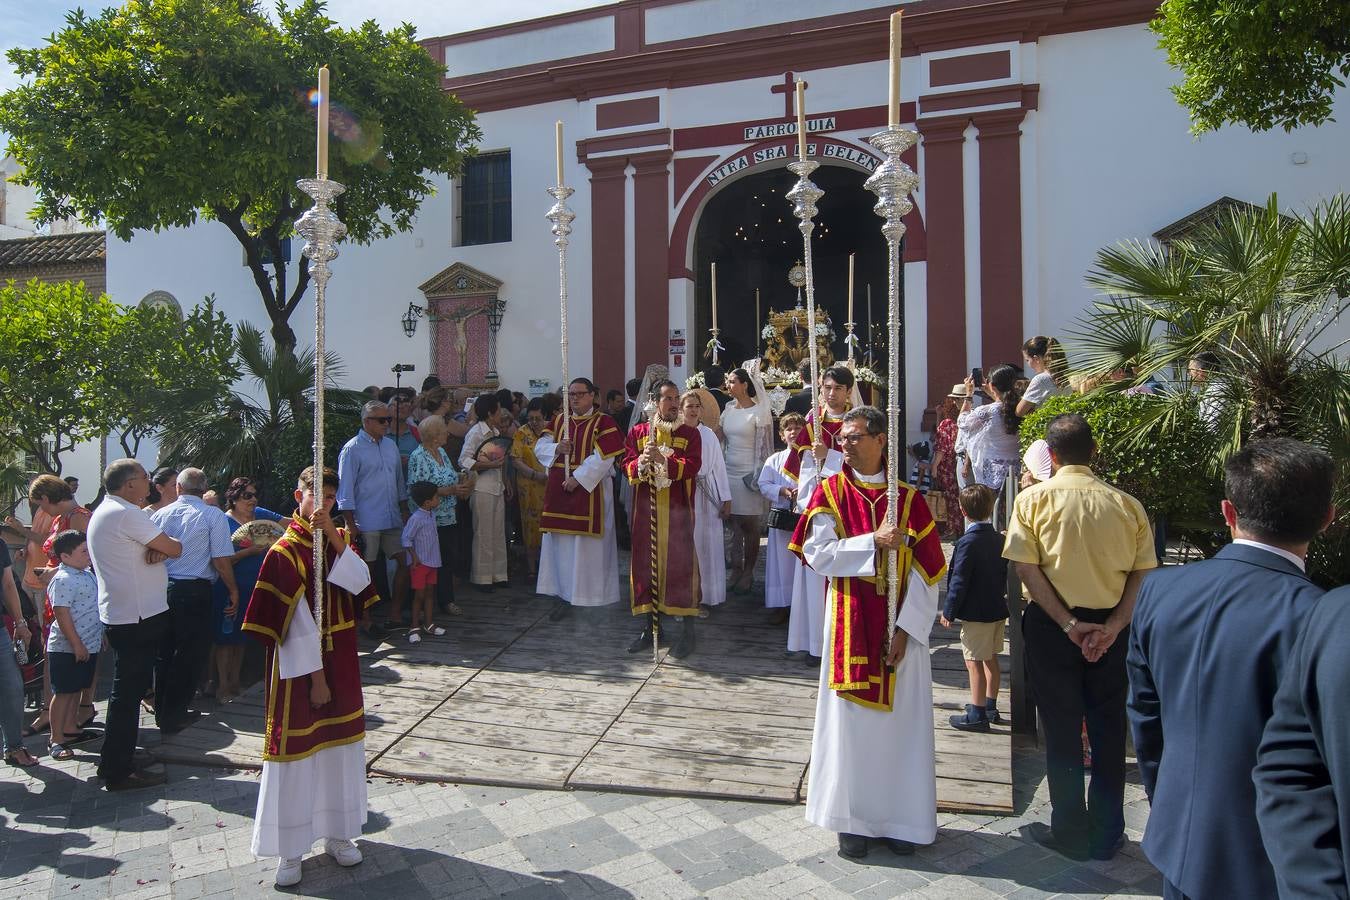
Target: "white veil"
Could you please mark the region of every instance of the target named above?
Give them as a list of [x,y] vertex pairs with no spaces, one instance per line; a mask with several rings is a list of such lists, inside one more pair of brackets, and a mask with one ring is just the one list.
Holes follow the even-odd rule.
[[746,371],[754,388],[754,405],[753,410],[756,432],[756,459],[761,466],[773,450],[773,414],[770,396],[763,379],[761,371],[761,359],[755,358],[743,362],[741,367]]
[[634,401],[634,411],[629,423],[629,431],[651,417],[651,410],[655,408],[650,396],[651,386],[654,382],[669,378],[669,369],[663,364],[651,364],[646,369],[637,394]]

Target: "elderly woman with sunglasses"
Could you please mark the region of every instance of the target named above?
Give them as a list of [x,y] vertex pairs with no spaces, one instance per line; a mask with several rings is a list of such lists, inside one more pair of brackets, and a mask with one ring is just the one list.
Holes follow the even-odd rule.
[[[259,541],[238,549],[231,558],[239,599],[237,607],[228,618],[224,613],[230,603],[221,581],[216,582],[213,598],[213,633],[216,691],[217,699],[223,702],[239,694],[240,669],[246,641],[240,628],[268,546]],[[285,525],[289,521],[281,515],[258,505],[257,483],[246,477],[237,477],[231,481],[225,493],[227,520],[232,533],[240,527],[256,520],[274,521]]]

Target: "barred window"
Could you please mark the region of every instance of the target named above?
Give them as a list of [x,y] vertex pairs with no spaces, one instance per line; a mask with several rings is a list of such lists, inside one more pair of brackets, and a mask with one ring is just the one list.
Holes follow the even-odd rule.
[[460,193],[459,213],[460,245],[467,246],[511,241],[511,169],[510,150],[480,154],[466,160],[464,171],[459,183]]

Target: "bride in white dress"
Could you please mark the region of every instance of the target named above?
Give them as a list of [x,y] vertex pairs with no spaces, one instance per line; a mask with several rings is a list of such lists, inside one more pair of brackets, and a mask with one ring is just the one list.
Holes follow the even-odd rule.
[[743,538],[743,556],[736,568],[736,579],[732,587],[732,593],[747,594],[752,590],[766,505],[758,489],[758,477],[772,446],[772,414],[767,393],[758,377],[757,363],[749,366],[737,368],[727,374],[726,389],[733,399],[721,412],[721,423],[725,441],[726,470],[731,489],[731,521]]

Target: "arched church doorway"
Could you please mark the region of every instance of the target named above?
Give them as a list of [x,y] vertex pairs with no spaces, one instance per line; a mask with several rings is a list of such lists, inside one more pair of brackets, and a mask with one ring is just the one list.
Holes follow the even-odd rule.
[[[719,328],[724,368],[762,353],[761,333],[772,311],[786,311],[798,304],[798,290],[788,282],[789,271],[804,258],[802,237],[786,196],[797,177],[781,166],[749,174],[724,186],[708,201],[699,218],[694,237],[695,309],[692,369],[702,370],[709,364],[705,352],[712,320],[710,264],[717,262]],[[876,197],[863,186],[867,175],[855,168],[823,164],[811,178],[823,191],[812,240],[815,295],[818,313],[828,313],[834,332],[833,352],[836,359],[846,359],[848,254],[855,253],[854,323],[864,353],[868,342],[868,286],[872,297],[870,318],[874,326],[874,352],[884,357],[887,251],[880,230],[880,219],[871,211]]]

